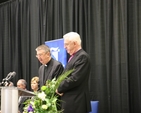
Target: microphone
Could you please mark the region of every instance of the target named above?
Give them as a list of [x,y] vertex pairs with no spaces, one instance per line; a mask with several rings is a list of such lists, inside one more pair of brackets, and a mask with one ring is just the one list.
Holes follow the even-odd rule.
[[12,71],[14,72],[10,72],[5,79],[6,81],[10,81],[11,79],[15,77],[16,73],[17,72]]
[[7,76],[8,77],[4,78],[0,84],[0,86],[8,86],[10,84],[10,80],[15,77],[16,73],[17,72],[12,71],[14,72],[10,72]]

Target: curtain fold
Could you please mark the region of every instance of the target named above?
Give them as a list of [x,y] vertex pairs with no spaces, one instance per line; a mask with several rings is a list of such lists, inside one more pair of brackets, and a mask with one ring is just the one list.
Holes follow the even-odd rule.
[[26,80],[28,84],[28,88],[30,91],[30,81],[33,76],[38,76],[38,69],[41,64],[35,56],[36,53],[35,48],[46,41],[62,38],[65,33],[72,31],[78,32],[82,39],[82,46],[85,51],[90,55],[91,61],[91,72],[89,81],[89,85],[91,100],[95,100],[99,101],[99,113],[140,113],[141,111],[140,105],[141,105],[141,45],[141,2],[137,0],[10,0],[10,1],[0,4],[0,53],[1,51],[0,60],[0,74],[1,74],[0,78],[1,82],[3,78],[6,77],[9,72],[14,71],[17,73],[16,77],[12,80],[16,86],[17,80],[22,78]]
[[128,41],[129,45],[128,50],[129,63],[128,61],[129,67],[129,81],[130,93],[129,91],[130,99],[130,108],[131,112],[136,112],[141,111],[141,108],[139,107],[141,103],[141,70],[140,72],[141,67],[140,63],[141,63],[141,32],[140,27],[141,29],[141,13],[140,9],[141,3],[140,1],[135,1],[129,0],[128,7],[129,5],[128,10]]

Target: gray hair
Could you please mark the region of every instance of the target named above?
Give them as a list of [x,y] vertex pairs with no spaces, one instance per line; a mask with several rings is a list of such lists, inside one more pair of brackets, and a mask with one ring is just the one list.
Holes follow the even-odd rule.
[[50,52],[50,50],[49,46],[48,46],[44,44],[43,44],[39,46],[34,50],[38,51],[43,50],[46,52]]
[[21,82],[26,88],[27,84],[26,80],[22,79],[17,80],[20,81],[21,81]]
[[81,45],[81,39],[79,34],[75,32],[70,32],[66,34],[62,37],[65,39],[69,40],[70,41],[77,42],[78,45]]

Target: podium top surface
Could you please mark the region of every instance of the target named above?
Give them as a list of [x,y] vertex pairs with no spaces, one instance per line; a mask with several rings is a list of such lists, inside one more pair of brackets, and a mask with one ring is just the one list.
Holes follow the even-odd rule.
[[26,90],[24,90],[13,86],[11,87],[0,87],[0,91],[3,90],[17,90],[18,91],[18,95],[21,96],[35,96],[34,92],[33,92]]

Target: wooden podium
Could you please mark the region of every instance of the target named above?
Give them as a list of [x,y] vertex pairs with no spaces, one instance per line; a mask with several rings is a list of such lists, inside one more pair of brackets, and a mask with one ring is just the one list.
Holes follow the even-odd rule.
[[25,96],[30,97],[34,96],[34,93],[29,91],[20,89],[21,88],[13,87],[0,87],[1,94],[0,98],[1,96],[1,113],[18,113],[18,100],[20,96]]

